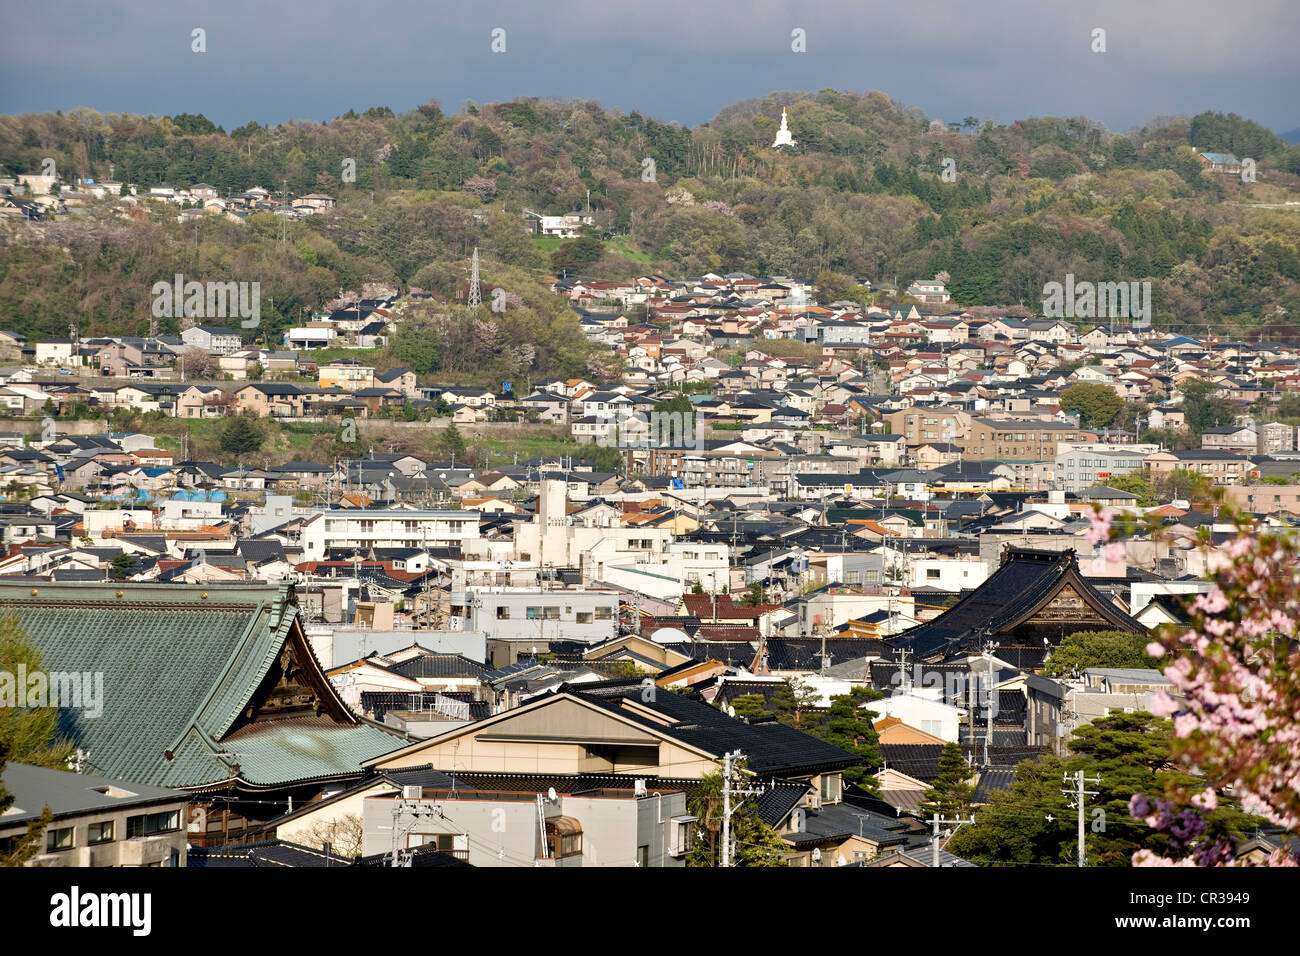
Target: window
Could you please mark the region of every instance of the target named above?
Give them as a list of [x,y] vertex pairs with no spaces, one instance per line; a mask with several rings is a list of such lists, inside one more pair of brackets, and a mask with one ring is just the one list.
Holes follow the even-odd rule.
[[922,732],[941,737],[943,732],[942,721],[938,720],[921,720],[920,723]]
[[177,831],[180,827],[180,815],[178,810],[175,810],[129,817],[127,823],[127,837],[132,838],[166,832]]
[[837,773],[821,774],[820,781],[820,795],[823,803],[839,803],[841,796],[841,775]]
[[648,868],[648,857],[649,845],[641,845],[637,847],[636,856],[636,863],[637,867]]
[[510,611],[509,607],[501,606],[496,607],[496,619],[501,620],[510,620]]
[[531,620],[559,620],[559,606],[531,606],[526,609],[526,619]]
[[688,853],[694,847],[697,817],[692,815],[683,815],[671,818],[669,822],[669,854],[675,857],[679,857]]
[[87,844],[93,845],[111,842],[114,838],[114,825],[113,821],[101,821],[88,824],[88,833]]
[[578,612],[576,616],[576,623],[583,624],[588,624],[592,623],[593,617],[592,612]]
[[927,580],[936,580],[940,578],[940,569],[936,568],[927,568]]
[[53,852],[74,848],[74,828],[68,827],[66,828],[51,828],[47,835],[47,851]]
[[596,607],[594,611],[594,616],[595,620],[608,620],[612,619],[612,607]]
[[468,836],[463,834],[450,834],[416,833],[408,836],[407,846],[412,848],[429,845],[435,845],[440,852],[447,853],[461,860],[467,860],[469,855]]

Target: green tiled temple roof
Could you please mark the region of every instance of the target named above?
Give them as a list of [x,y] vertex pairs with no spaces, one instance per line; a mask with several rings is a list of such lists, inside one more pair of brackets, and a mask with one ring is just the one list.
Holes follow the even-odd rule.
[[61,708],[59,729],[86,751],[90,771],[158,786],[197,788],[239,777],[253,785],[267,786],[359,772],[361,761],[401,747],[405,739],[356,718],[342,722],[327,716],[289,717],[231,729],[284,648],[297,619],[289,585],[161,585],[28,581],[0,583],[0,616],[14,616],[41,652],[43,670],[103,674],[102,715],[93,718],[82,708]]

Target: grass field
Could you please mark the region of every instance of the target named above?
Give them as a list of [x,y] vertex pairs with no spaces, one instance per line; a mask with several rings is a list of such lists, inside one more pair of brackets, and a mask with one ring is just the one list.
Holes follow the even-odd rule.
[[[631,244],[627,236],[620,236],[613,239],[604,241],[603,245],[607,254],[612,254],[648,265],[652,264],[654,260],[647,254],[641,251]],[[543,236],[532,239],[539,249],[548,254],[554,251],[567,242],[573,241],[554,236]]]

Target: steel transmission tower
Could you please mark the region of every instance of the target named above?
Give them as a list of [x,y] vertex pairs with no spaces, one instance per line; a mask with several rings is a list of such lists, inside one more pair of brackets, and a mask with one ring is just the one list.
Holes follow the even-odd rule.
[[477,247],[475,247],[473,253],[471,264],[471,274],[467,305],[471,308],[481,305],[481,295],[479,269],[479,260]]

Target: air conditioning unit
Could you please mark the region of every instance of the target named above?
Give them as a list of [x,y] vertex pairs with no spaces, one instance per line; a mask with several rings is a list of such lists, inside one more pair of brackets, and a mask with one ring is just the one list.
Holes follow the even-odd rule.
[[406,785],[402,787],[402,800],[421,800],[423,795],[423,790],[422,786],[414,785]]

